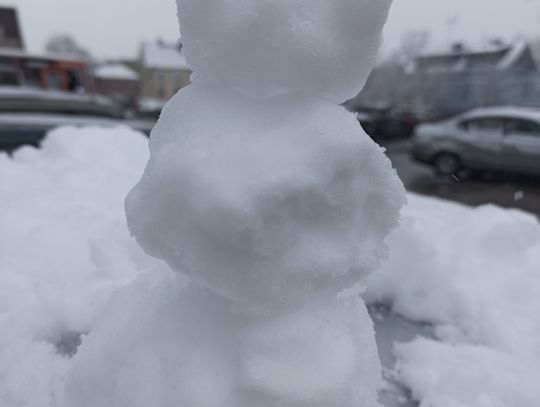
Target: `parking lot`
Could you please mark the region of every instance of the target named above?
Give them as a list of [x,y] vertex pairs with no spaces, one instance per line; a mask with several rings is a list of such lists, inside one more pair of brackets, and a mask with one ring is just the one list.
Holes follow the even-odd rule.
[[508,208],[517,208],[540,215],[540,178],[506,174],[484,174],[462,179],[454,178],[436,177],[430,167],[415,163],[410,158],[406,141],[387,144],[387,153],[408,191],[455,201],[474,206],[486,204],[494,204]]

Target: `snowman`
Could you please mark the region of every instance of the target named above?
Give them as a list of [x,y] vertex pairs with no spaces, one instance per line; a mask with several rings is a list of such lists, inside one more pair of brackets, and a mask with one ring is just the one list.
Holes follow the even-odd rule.
[[391,0],[178,0],[184,50],[194,70],[193,83],[169,101],[150,137],[150,158],[143,175],[126,200],[128,227],[145,252],[166,262],[173,272],[145,276],[117,296],[104,317],[84,340],[67,380],[63,406],[168,407],[249,407],[306,406],[376,407],[381,374],[372,324],[358,291],[360,281],[378,268],[387,254],[384,238],[397,223],[399,211],[405,201],[403,187],[382,150],[368,138],[352,115],[338,105],[361,90],[374,62]]

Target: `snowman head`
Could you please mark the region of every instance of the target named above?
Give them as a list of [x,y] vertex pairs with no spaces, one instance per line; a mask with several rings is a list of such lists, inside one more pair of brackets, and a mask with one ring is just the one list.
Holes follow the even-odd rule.
[[288,92],[310,92],[340,103],[356,95],[364,85],[374,63],[381,39],[381,32],[386,19],[391,0],[178,0],[179,14],[184,50],[194,71],[194,81],[218,84],[260,97],[265,97]]

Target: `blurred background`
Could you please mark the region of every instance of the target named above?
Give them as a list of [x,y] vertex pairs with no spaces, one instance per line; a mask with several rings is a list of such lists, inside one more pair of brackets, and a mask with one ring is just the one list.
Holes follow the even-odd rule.
[[[344,102],[344,107],[353,113],[368,134],[385,148],[409,190],[475,205],[493,203],[507,207],[518,207],[540,215],[540,0],[396,0],[386,28],[383,47],[378,63],[363,91],[354,99]],[[174,0],[110,0],[105,2],[82,0],[15,0],[4,2],[0,1],[0,150],[12,151],[23,145],[39,145],[49,129],[68,124],[111,126],[120,123],[149,134],[167,100],[190,81],[191,70],[183,54]]]

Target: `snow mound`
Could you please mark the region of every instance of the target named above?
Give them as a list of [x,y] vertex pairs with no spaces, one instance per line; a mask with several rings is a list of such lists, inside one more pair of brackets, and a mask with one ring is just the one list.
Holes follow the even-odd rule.
[[355,96],[362,88],[374,64],[381,40],[381,33],[391,1],[386,0],[178,0],[178,4],[184,52],[194,72],[193,81],[219,84],[261,97],[298,90],[325,96],[337,104]]
[[260,407],[281,405],[279,400],[292,400],[290,405],[323,407],[330,405],[348,405],[377,406],[373,390],[378,384],[373,373],[380,369],[373,340],[373,331],[365,306],[356,299],[317,303],[297,311],[259,319],[240,314],[231,317],[228,301],[198,286],[188,285],[175,274],[153,273],[145,276],[116,296],[107,313],[84,342],[68,378],[64,405],[82,407],[103,405],[139,407],[155,406],[170,407],[183,406],[232,407],[253,405],[254,399]]
[[394,311],[414,320],[434,324],[438,341],[420,339],[412,343],[398,345],[397,352],[402,379],[426,405],[505,406],[527,407],[539,404],[540,392],[537,383],[540,353],[540,224],[535,216],[518,211],[486,206],[474,209],[456,204],[410,195],[410,205],[405,209],[402,226],[390,236],[389,245],[392,254],[390,262],[368,279],[367,299],[372,302],[383,302],[392,304]]
[[[151,137],[151,157],[142,180],[129,195],[126,205],[129,227],[143,248],[150,254],[166,261],[173,269],[189,275],[193,280],[243,307],[259,311],[306,300],[315,292],[326,291],[334,294],[358,281],[376,269],[387,252],[382,240],[397,223],[397,214],[404,202],[404,190],[383,151],[362,132],[353,115],[338,106],[319,100],[300,97],[254,100],[248,96],[193,86],[183,91],[167,105]],[[212,119],[199,115],[199,111],[212,111]]]
[[136,180],[148,155],[147,138],[126,128],[107,129],[97,128],[61,128],[50,133],[40,150],[30,147],[19,149],[12,158],[0,153],[0,252],[0,374],[0,405],[7,407],[22,405],[32,407],[55,406],[68,363],[66,355],[74,352],[81,333],[89,331],[98,315],[102,313],[111,295],[143,271],[161,267],[159,262],[147,257],[131,239],[125,225],[123,202],[131,184]]

